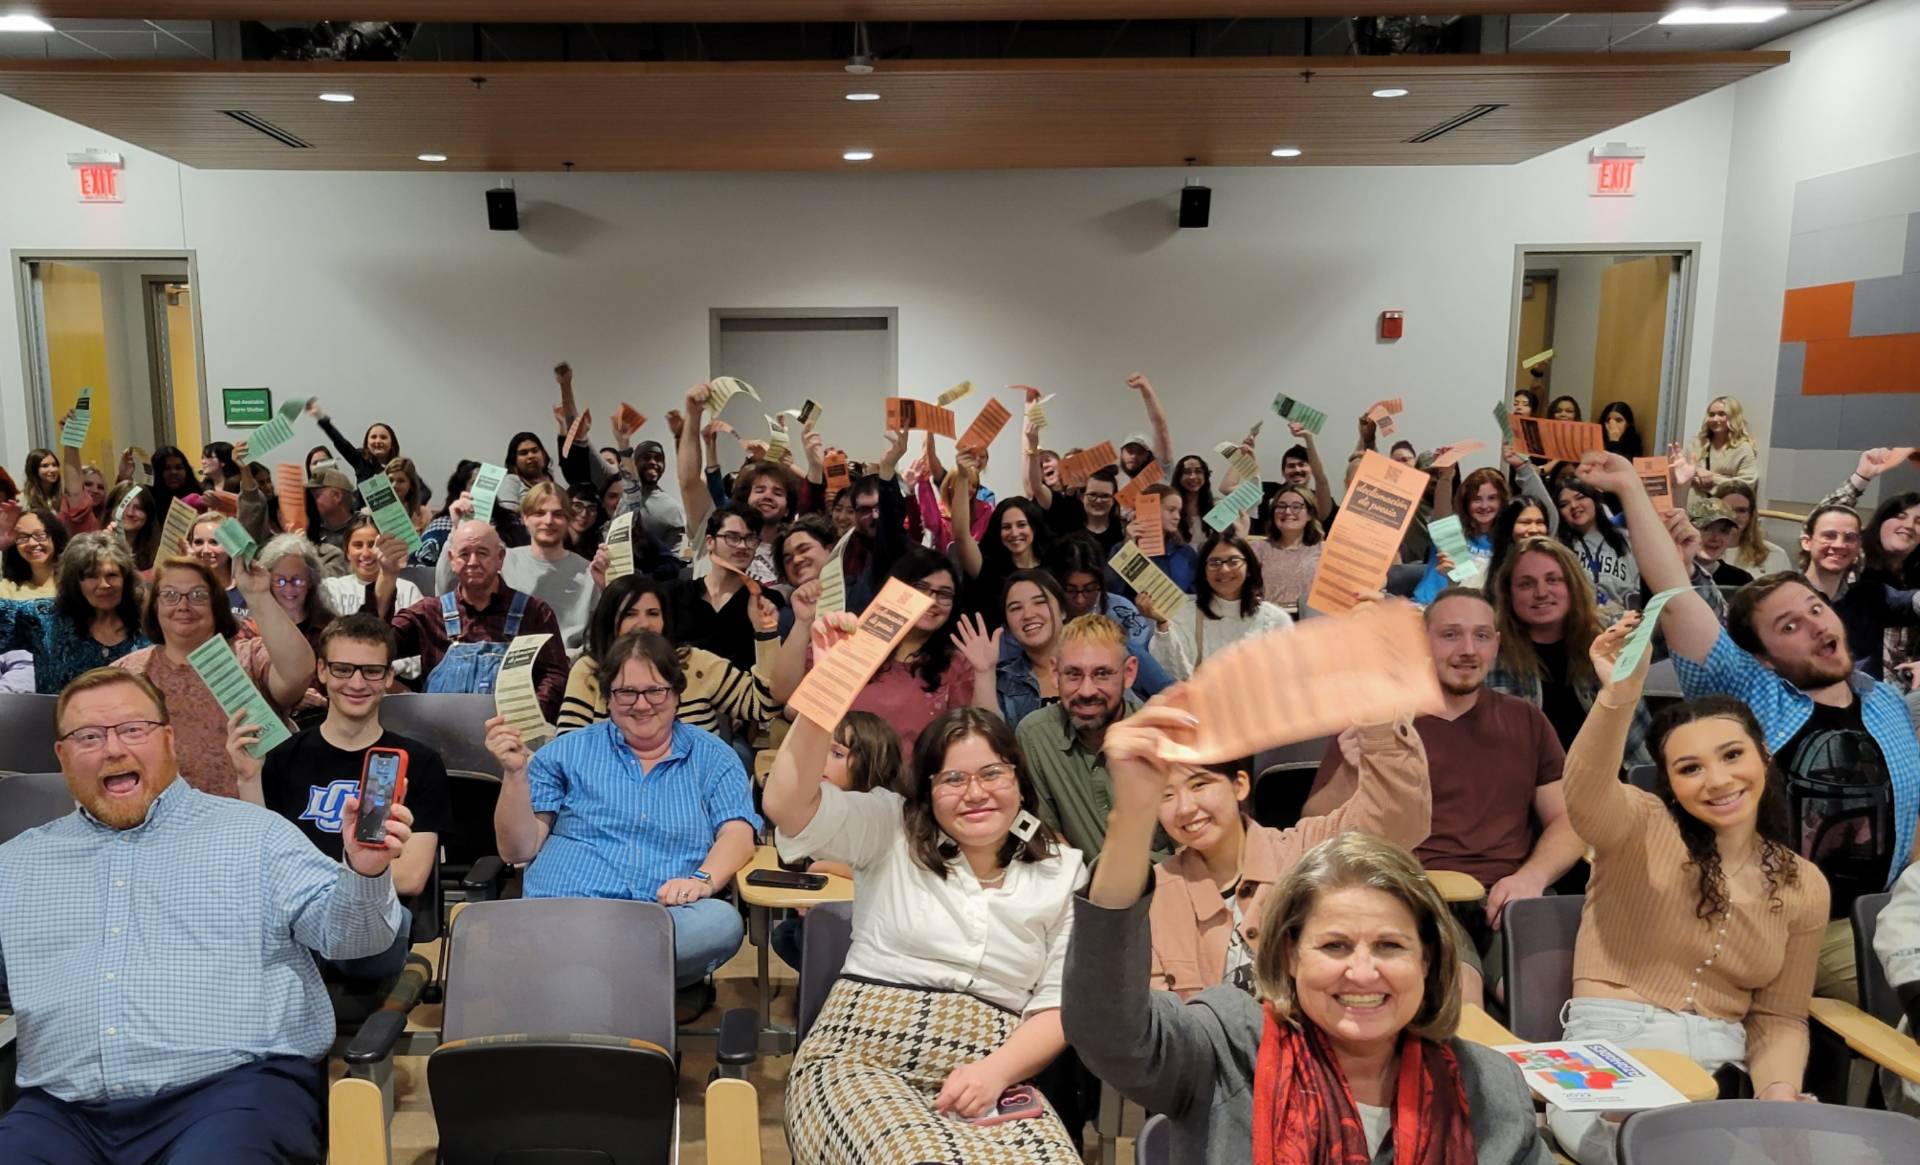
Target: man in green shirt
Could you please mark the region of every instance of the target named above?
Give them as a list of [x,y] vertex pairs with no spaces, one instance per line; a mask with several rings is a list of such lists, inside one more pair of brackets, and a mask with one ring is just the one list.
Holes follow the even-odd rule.
[[[1034,711],[1023,718],[1015,730],[1032,775],[1042,818],[1091,861],[1102,848],[1112,799],[1110,780],[1102,752],[1106,728],[1139,708],[1141,703],[1131,692],[1139,666],[1128,650],[1126,634],[1119,622],[1096,612],[1076,617],[1063,627],[1054,660],[1059,702]],[[1165,846],[1155,856],[1165,856]]]

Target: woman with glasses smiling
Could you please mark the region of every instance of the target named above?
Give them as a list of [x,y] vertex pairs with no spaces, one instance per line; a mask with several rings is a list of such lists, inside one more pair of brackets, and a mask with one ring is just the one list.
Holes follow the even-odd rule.
[[[335,617],[321,584],[322,573],[316,545],[300,533],[278,535],[261,547],[257,559],[268,570],[273,599],[293,622],[311,649],[318,653],[322,633]],[[303,729],[317,724],[326,712],[326,697],[317,682],[311,683],[292,714],[296,726]],[[251,619],[257,613],[249,609],[249,622],[241,625],[241,635],[251,637],[255,632]]]
[[68,543],[68,530],[51,511],[35,509],[21,514],[14,525],[12,541],[0,555],[0,599],[18,600],[52,598],[56,592],[55,578],[59,557]]
[[[1003,720],[977,708],[952,708],[918,734],[906,795],[884,788],[852,793],[823,781],[831,733],[803,717],[795,722],[775,762],[763,799],[783,856],[807,855],[850,863],[861,898],[845,963],[791,1068],[785,1119],[796,1161],[827,1165],[936,1161],[1066,1165],[1080,1161],[1074,1138],[1035,1088],[1043,1109],[1036,1117],[985,1124],[1009,1089],[1032,1081],[1067,1049],[1060,1023],[1060,983],[1068,946],[1071,900],[1086,877],[1082,855],[1064,845],[1034,816],[1035,794],[1021,749]],[[832,642],[857,626],[854,616],[836,613],[824,618],[823,639]]]
[[1324,532],[1320,522],[1313,515],[1313,501],[1305,491],[1289,485],[1268,498],[1264,537],[1251,543],[1262,577],[1261,598],[1294,614],[1311,589],[1321,555]]
[[142,623],[151,644],[116,660],[115,665],[144,676],[164,694],[174,729],[179,771],[195,789],[222,796],[237,796],[237,775],[226,752],[227,717],[216,697],[188,662],[188,655],[217,635],[228,641],[243,672],[282,713],[298,705],[315,678],[315,653],[274,592],[273,576],[259,561],[234,563],[236,586],[247,599],[259,637],[238,639],[239,626],[213,572],[204,563],[189,557],[170,557],[157,564]]
[[1188,679],[1202,661],[1240,639],[1292,626],[1293,619],[1282,608],[1261,598],[1263,579],[1259,561],[1246,541],[1232,532],[1215,532],[1204,544],[1199,559],[1203,571],[1191,612],[1173,620],[1158,612],[1144,592],[1135,598],[1140,610],[1157,623],[1150,651],[1176,680]]
[[141,589],[131,553],[121,539],[105,532],[76,535],[60,556],[56,593],[52,599],[0,600],[0,653],[23,651],[33,654],[35,691],[54,695],[86,671],[106,665],[151,643],[141,628]]

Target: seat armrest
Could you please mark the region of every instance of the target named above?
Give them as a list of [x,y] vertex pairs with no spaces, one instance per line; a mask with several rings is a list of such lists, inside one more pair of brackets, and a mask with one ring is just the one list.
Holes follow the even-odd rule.
[[406,1030],[408,1019],[406,1011],[382,1010],[369,1017],[359,1028],[344,1053],[345,1062],[351,1066],[364,1066],[379,1063],[392,1055],[395,1046]]
[[743,1067],[752,1063],[757,1057],[760,1029],[758,1012],[750,1008],[734,1008],[722,1013],[716,1044],[716,1060],[720,1065],[728,1067]]
[[1857,1007],[1839,1000],[1816,997],[1810,1001],[1810,1013],[1813,1019],[1842,1039],[1851,1051],[1911,1082],[1920,1083],[1920,1044]]
[[461,881],[462,890],[470,900],[489,900],[497,896],[506,876],[507,868],[503,860],[494,854],[476,860]]

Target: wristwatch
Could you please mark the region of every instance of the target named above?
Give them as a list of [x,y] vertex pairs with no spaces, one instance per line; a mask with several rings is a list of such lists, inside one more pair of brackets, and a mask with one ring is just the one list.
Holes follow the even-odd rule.
[[711,884],[712,880],[711,874],[703,869],[696,869],[691,876],[701,882]]

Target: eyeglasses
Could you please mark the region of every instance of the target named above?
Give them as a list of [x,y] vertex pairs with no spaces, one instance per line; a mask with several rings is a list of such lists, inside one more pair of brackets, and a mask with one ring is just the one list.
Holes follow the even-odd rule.
[[643,688],[619,687],[608,690],[610,706],[624,710],[633,708],[643,696],[650,706],[659,707],[665,704],[673,691],[670,686],[656,685]]
[[272,578],[271,585],[276,590],[284,591],[303,590],[308,589],[311,584],[309,579],[304,576],[276,576]]
[[373,683],[384,682],[392,672],[392,666],[388,664],[363,664],[359,665],[328,660],[323,662],[330,676],[338,680],[348,680],[357,672]]
[[1282,515],[1302,515],[1306,513],[1306,506],[1302,503],[1280,503],[1273,506],[1273,512]]
[[740,549],[753,540],[753,536],[748,534],[730,531],[725,531],[712,536],[731,549]]
[[210,605],[211,593],[206,587],[195,587],[187,591],[182,591],[171,588],[162,588],[157,595],[159,605],[166,607],[176,607],[184,604],[197,607]]
[[50,544],[54,541],[50,533],[43,530],[31,532],[16,533],[16,542],[42,542]]
[[1069,597],[1084,598],[1097,596],[1102,593],[1103,588],[1101,584],[1096,583],[1082,586],[1065,586],[1064,591]]
[[977,780],[982,789],[990,792],[1005,788],[1015,779],[1016,771],[1013,765],[1001,763],[990,765],[974,773],[961,770],[946,770],[933,775],[932,785],[935,790],[951,793],[962,793]]
[[59,739],[70,743],[73,748],[81,752],[94,752],[104,748],[110,735],[115,736],[127,747],[137,747],[145,743],[155,730],[163,726],[159,721],[137,720],[114,725],[82,727],[65,734]]
[[915,589],[932,598],[936,605],[952,606],[958,593],[952,588],[936,588],[917,582],[912,584]]
[[876,503],[869,505],[854,505],[853,511],[857,517],[869,517],[878,515],[880,508]]
[[1229,557],[1216,557],[1207,559],[1205,564],[1208,570],[1227,571],[1243,568],[1246,561],[1244,557],[1236,555]]
[[1091,678],[1095,683],[1108,684],[1118,679],[1121,673],[1117,668],[1103,667],[1087,671],[1076,669],[1065,669],[1060,674],[1061,683],[1076,686]]

